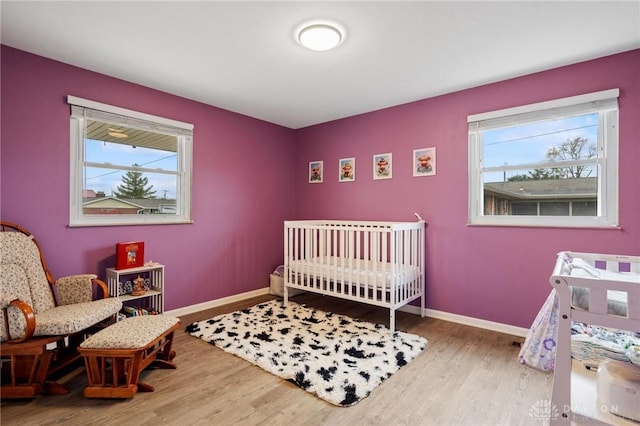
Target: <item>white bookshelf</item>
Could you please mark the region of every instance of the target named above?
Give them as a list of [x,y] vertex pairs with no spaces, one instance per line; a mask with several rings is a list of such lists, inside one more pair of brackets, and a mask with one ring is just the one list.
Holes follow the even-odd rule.
[[[164,265],[156,263],[139,267],[123,269],[106,268],[107,280],[110,296],[119,298],[124,303],[144,299],[142,302],[144,309],[150,310],[154,310],[160,313],[164,313]],[[132,281],[138,276],[150,279],[149,290],[142,295],[134,295],[126,293],[122,293],[121,284],[124,281]]]

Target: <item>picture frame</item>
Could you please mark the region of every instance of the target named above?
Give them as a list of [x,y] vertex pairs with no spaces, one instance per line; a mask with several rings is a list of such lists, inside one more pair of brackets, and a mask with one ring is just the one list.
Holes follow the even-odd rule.
[[309,164],[309,183],[323,183],[323,161],[310,161]]
[[115,269],[118,270],[139,267],[143,266],[144,262],[144,242],[138,241],[132,241],[130,242],[121,242],[116,244],[116,262]]
[[392,153],[385,153],[383,154],[377,154],[373,155],[373,180],[388,179],[392,179]]
[[436,174],[436,147],[431,147],[429,148],[425,148],[417,149],[413,150],[413,158],[412,162],[413,166],[413,177],[422,176],[432,176]]
[[347,158],[339,159],[339,182],[351,182],[355,181],[356,177],[356,168],[355,157],[350,157],[352,158]]

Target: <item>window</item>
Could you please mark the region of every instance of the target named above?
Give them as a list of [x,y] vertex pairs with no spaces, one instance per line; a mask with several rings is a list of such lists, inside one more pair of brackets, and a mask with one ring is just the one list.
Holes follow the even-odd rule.
[[191,182],[193,125],[107,105],[68,95],[68,102],[71,106],[70,132],[71,138],[70,209],[70,226],[89,226],[176,223],[191,223]]
[[618,88],[604,91],[469,116],[469,224],[484,225],[587,227],[618,226]]

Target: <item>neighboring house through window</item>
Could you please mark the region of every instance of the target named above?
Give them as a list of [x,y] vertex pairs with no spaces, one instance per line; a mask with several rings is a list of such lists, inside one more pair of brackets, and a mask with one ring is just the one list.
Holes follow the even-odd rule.
[[618,227],[618,88],[594,93],[469,116],[469,223],[473,225],[556,226],[569,227]]
[[191,182],[193,125],[70,96],[67,101],[71,106],[71,129],[70,226],[92,226],[142,224],[191,223]]

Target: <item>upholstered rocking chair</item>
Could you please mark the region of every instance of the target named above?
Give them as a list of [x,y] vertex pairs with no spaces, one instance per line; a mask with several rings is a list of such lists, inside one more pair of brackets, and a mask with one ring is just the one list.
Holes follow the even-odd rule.
[[[118,298],[109,298],[107,286],[94,275],[76,275],[55,280],[47,267],[39,246],[34,237],[22,227],[6,222],[0,222],[0,305],[1,309],[0,328],[0,348],[2,381],[0,398],[30,398],[42,393],[65,394],[67,389],[55,382],[56,375],[70,368],[76,361],[81,362],[77,347],[87,336],[115,319],[115,314],[123,307]],[[102,299],[93,300],[93,294],[101,293]]]

